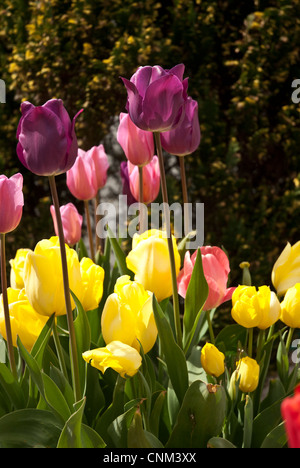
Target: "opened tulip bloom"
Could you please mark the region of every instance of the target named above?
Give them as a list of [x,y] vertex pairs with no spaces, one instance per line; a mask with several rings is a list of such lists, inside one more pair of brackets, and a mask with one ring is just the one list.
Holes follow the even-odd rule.
[[[159,193],[160,189],[160,175],[159,164],[157,156],[154,156],[152,160],[146,165],[142,167],[143,179],[143,203],[148,204],[152,203],[157,197]],[[132,164],[128,160],[128,170],[130,191],[135,199],[139,200],[139,172],[138,167]]]
[[300,448],[300,384],[295,389],[293,396],[285,398],[281,405],[281,413],[283,418],[288,439],[288,444],[289,448]]
[[284,295],[286,291],[300,281],[300,240],[292,246],[288,243],[278,258],[273,267],[272,274],[272,282],[279,296]]
[[246,393],[255,391],[258,385],[260,368],[259,364],[253,359],[247,356],[243,358],[238,361],[237,366],[236,380],[240,379],[239,383],[239,387],[241,391]]
[[157,337],[157,330],[152,307],[152,293],[146,291],[142,285],[135,281],[131,281],[128,275],[124,275],[118,279],[115,285],[114,292],[107,299],[102,313],[101,322],[102,333],[104,341],[108,344],[112,341],[120,341],[140,351],[140,343],[145,354],[153,347]]
[[241,285],[237,287],[232,296],[232,309],[231,314],[233,318],[237,323],[246,328],[250,328],[257,327],[263,330],[268,328],[279,320],[281,312],[280,303],[275,293],[267,286],[262,286],[257,289],[253,286],[245,286]]
[[[135,280],[142,284],[146,290],[153,292],[159,302],[172,295],[172,278],[170,268],[169,252],[166,232],[155,229],[144,231],[142,235],[134,234],[132,242],[132,249],[129,253],[126,259],[127,266],[135,275]],[[172,236],[175,260],[176,276],[179,272],[180,266],[180,257],[176,243],[176,239]]]
[[[8,288],[7,291],[9,307],[9,311],[12,334],[13,345],[17,347],[17,337],[19,336],[22,343],[29,352],[31,351],[32,347],[39,336],[48,318],[37,313],[32,307],[29,302],[24,289],[20,290],[18,289]],[[6,340],[6,331],[3,307],[2,302],[2,294],[0,300],[0,333]]]
[[178,124],[183,116],[184,110],[184,104],[187,97],[187,91],[188,83],[187,79],[183,79],[184,69],[184,64],[179,64],[169,70],[164,70],[160,65],[139,67],[130,80],[122,78],[124,84],[127,90],[128,98],[126,107],[129,113],[131,119],[136,126],[144,130],[155,132],[162,132],[170,130]]
[[225,359],[225,355],[217,349],[214,345],[210,343],[206,343],[201,350],[201,364],[206,373],[213,376],[218,377],[224,373],[225,369],[224,363]]
[[[78,242],[81,238],[81,233],[83,218],[78,212],[78,211],[74,204],[69,203],[60,207],[61,219],[62,221],[65,243],[72,246]],[[51,205],[50,210],[52,216],[54,227],[55,233],[58,237],[58,230],[56,217],[54,205]]]
[[19,224],[21,220],[23,210],[24,200],[22,189],[23,187],[23,176],[19,173],[8,178],[4,175],[0,175],[0,233],[5,234],[10,232],[14,230]]
[[184,117],[180,123],[174,129],[167,132],[163,132],[161,135],[161,142],[164,150],[173,155],[182,156],[193,153],[199,146],[201,137],[198,113],[198,103],[190,97],[188,97],[185,103],[185,108]]
[[139,166],[143,166],[151,161],[154,155],[154,144],[153,135],[151,132],[142,130],[133,123],[129,115],[125,113],[121,113],[119,117],[120,121],[117,133],[117,139],[125,154],[127,159],[133,164]]
[[[231,299],[234,289],[234,287],[227,288],[228,278],[230,270],[229,261],[224,251],[218,247],[205,246],[200,248],[202,257],[203,272],[209,288],[209,293],[206,301],[203,307],[203,310],[209,310],[217,307],[221,304]],[[185,255],[183,268],[180,272],[177,279],[178,289],[178,293],[185,298],[188,286],[191,278],[197,255],[197,250],[191,256],[188,250]]]
[[281,304],[281,314],[280,318],[282,322],[293,329],[296,328],[300,328],[300,312],[299,314],[300,306],[300,283],[297,283],[292,287],[288,289]]
[[133,376],[137,373],[142,363],[142,359],[141,356],[137,350],[126,344],[119,341],[114,341],[109,343],[106,347],[98,348],[84,352],[82,356],[84,360],[103,373],[109,368],[111,368],[120,374],[124,378]]
[[28,253],[28,252],[32,252],[32,250],[27,248],[23,248],[25,249],[18,249],[14,258],[9,261],[10,267],[11,267],[10,274],[10,284],[11,288],[18,289],[23,289],[24,287],[24,266],[26,257]]
[[22,116],[19,122],[17,133],[18,144],[17,147],[17,154],[21,162],[27,169],[36,174],[42,176],[54,176],[65,172],[73,166],[77,155],[78,146],[75,131],[75,122],[76,118],[81,111],[79,111],[71,121],[68,113],[65,108],[61,99],[51,99],[41,106],[35,106],[29,102],[23,102],[21,105]]

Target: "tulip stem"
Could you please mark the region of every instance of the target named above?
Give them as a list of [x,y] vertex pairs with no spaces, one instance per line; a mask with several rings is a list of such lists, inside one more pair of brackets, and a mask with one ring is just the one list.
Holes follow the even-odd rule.
[[248,331],[248,355],[251,359],[252,357],[253,341],[253,328],[250,328]]
[[61,370],[63,374],[66,378],[68,381],[68,376],[64,358],[61,344],[59,338],[58,332],[57,330],[57,326],[54,319],[53,329],[52,327],[53,333],[53,337],[55,345],[57,351],[58,359],[60,364]]
[[16,380],[17,378],[17,373],[15,360],[14,353],[14,349],[12,339],[11,325],[10,320],[8,299],[7,292],[6,264],[5,245],[5,234],[1,232],[1,280],[2,292],[3,306],[5,322],[7,345],[10,364],[11,370]]
[[90,251],[92,261],[95,262],[95,256],[94,251],[93,238],[90,220],[90,214],[88,200],[84,200],[84,204],[85,208],[86,219],[88,234],[89,239]]
[[214,344],[215,344],[215,339],[212,324],[210,314],[210,310],[207,310],[206,313],[206,317],[209,331],[211,343]]
[[146,231],[145,225],[142,205],[144,201],[144,197],[143,174],[143,166],[138,166],[139,178],[139,197],[140,211],[139,215],[140,219],[139,232],[141,234]]
[[58,197],[55,180],[55,176],[49,176],[49,183],[51,191],[53,203],[55,210],[57,222],[61,257],[64,291],[69,334],[71,358],[71,364],[74,387],[75,400],[79,401],[81,397],[79,373],[77,349],[76,337],[75,332],[72,309],[71,302],[68,273],[66,253],[65,242],[64,237]]
[[104,239],[99,237],[97,234],[97,226],[102,217],[101,215],[97,214],[97,208],[100,204],[100,196],[99,191],[98,191],[94,200],[95,206],[95,227],[96,247],[96,251],[101,253],[102,255],[104,252]]
[[184,216],[184,233],[186,237],[189,233],[191,229],[190,224],[189,214],[188,203],[188,194],[186,178],[185,163],[184,156],[179,156],[180,173],[181,177],[182,194],[183,198]]
[[154,132],[154,137],[159,163],[161,182],[161,186],[164,210],[164,215],[166,228],[170,262],[172,282],[173,298],[173,304],[175,327],[176,335],[177,339],[177,343],[182,349],[182,333],[180,319],[179,299],[178,294],[177,284],[176,269],[175,259],[172,236],[171,234],[170,217],[170,211],[168,201],[167,185],[166,180],[161,141],[159,132]]

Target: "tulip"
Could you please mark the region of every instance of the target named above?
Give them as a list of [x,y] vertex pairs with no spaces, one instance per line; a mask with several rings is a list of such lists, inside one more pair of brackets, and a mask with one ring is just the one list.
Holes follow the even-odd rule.
[[272,282],[279,296],[284,295],[286,291],[300,281],[300,241],[292,246],[288,243],[278,258],[273,267],[272,274]]
[[105,185],[107,180],[107,172],[109,167],[108,158],[104,148],[103,144],[97,145],[99,146],[94,146],[86,152],[86,157],[91,158],[94,164],[96,178],[97,182],[98,190],[102,189]]
[[292,329],[296,328],[300,328],[300,316],[299,312],[300,304],[300,283],[297,283],[292,287],[288,289],[281,304],[281,313],[280,320],[288,326],[292,328]]
[[193,153],[199,146],[201,137],[198,114],[198,103],[190,97],[188,97],[185,103],[185,112],[184,117],[180,123],[174,129],[167,132],[163,132],[161,135],[161,142],[164,150],[173,155],[182,156]]
[[244,393],[256,391],[254,390],[258,387],[260,367],[259,364],[253,359],[247,356],[239,360],[237,364],[237,368],[236,379],[239,380],[239,389]]
[[[19,336],[22,343],[29,352],[30,352],[35,342],[39,336],[48,318],[37,313],[32,307],[29,302],[24,289],[20,290],[18,289],[8,288],[7,291],[9,307],[9,311],[11,326],[13,345],[17,347],[17,337]],[[4,312],[2,304],[2,296],[1,294],[0,307],[0,332],[6,341],[6,329],[5,325]]]
[[95,264],[91,259],[87,257],[83,257],[80,262],[80,268],[82,283],[84,290],[83,295],[81,301],[82,306],[85,311],[96,309],[98,306],[103,294],[104,270],[101,266]]
[[119,341],[114,341],[109,343],[106,347],[99,348],[84,352],[82,355],[83,359],[99,370],[103,373],[109,368],[111,368],[120,374],[122,378],[130,377],[136,374],[142,363],[142,359],[138,351],[126,344]]
[[[170,267],[168,244],[166,233],[156,229],[146,231],[140,235],[136,233],[133,237],[132,244],[132,249],[129,253],[126,259],[127,266],[135,275],[135,280],[142,284],[146,290],[153,292],[159,302],[172,295],[172,277]],[[178,275],[180,267],[180,257],[175,239],[172,235],[172,242],[174,251],[176,275]]]
[[[54,236],[49,239],[45,239],[38,242],[33,252],[29,252],[26,257],[24,268],[24,278],[25,292],[32,307],[40,314],[50,316],[54,313],[58,316],[66,314],[66,308],[63,284],[63,280],[59,239]],[[76,251],[70,248],[66,244],[66,254],[70,288],[81,302],[83,292],[83,285],[81,279],[80,265]],[[72,302],[74,308],[73,299]]]
[[[142,167],[143,177],[143,203],[148,204],[153,202],[157,197],[159,193],[160,187],[160,173],[158,160],[157,156],[154,156],[151,162],[146,165]],[[139,198],[139,169],[128,161],[128,170],[129,178],[130,190],[134,198],[138,200]]]
[[122,183],[122,191],[123,195],[126,195],[127,199],[127,205],[129,206],[134,203],[138,201],[132,194],[130,189],[129,180],[128,165],[128,161],[122,161],[120,165],[120,172]]
[[22,215],[24,200],[22,189],[23,187],[23,176],[19,173],[8,178],[4,175],[0,175],[0,233],[5,234],[10,232],[14,230],[19,225]]
[[183,116],[184,110],[184,104],[187,97],[186,93],[188,84],[187,79],[183,80],[184,66],[182,63],[169,70],[165,70],[159,66],[149,66],[139,67],[130,80],[122,78],[124,84],[127,90],[128,97],[126,106],[131,119],[136,126],[143,130],[155,132],[161,132],[170,130],[178,124]]
[[259,287],[257,291],[254,286],[245,286],[241,285],[237,287],[232,296],[232,305],[233,305],[231,313],[234,320],[240,325],[246,328],[258,327],[259,329],[264,330],[268,328],[276,322],[280,318],[281,310],[280,303],[275,293],[267,286]]
[[[81,231],[83,218],[78,212],[76,207],[71,203],[61,206],[60,209],[61,216],[63,227],[64,237],[65,243],[71,246],[77,243],[81,238]],[[51,205],[50,210],[52,216],[54,227],[55,232],[58,237],[58,229],[54,205]]]
[[285,398],[281,404],[281,412],[284,422],[287,435],[289,448],[300,448],[300,384],[295,389],[293,396]]
[[210,343],[206,343],[201,350],[201,364],[206,373],[213,376],[218,377],[224,373],[225,369],[224,363],[225,359],[225,355],[217,349],[214,345]]
[[19,122],[17,133],[18,144],[17,147],[17,154],[22,164],[29,170],[37,175],[46,176],[54,176],[68,171],[73,165],[76,159],[78,146],[75,131],[75,122],[76,118],[81,111],[77,113],[71,122],[70,118],[60,99],[51,99],[42,106],[35,106],[29,102],[23,102],[21,105],[22,116]]
[[9,263],[11,268],[10,273],[10,284],[11,288],[18,289],[23,289],[24,287],[24,277],[23,279],[24,271],[24,265],[26,257],[28,253],[28,252],[32,252],[32,250],[27,248],[23,248],[25,249],[18,249],[16,253],[15,258],[10,260]]
[[[221,304],[231,299],[233,292],[236,289],[233,287],[227,288],[228,277],[230,270],[228,258],[223,250],[218,247],[205,246],[200,248],[202,256],[202,262],[204,275],[209,287],[209,291],[207,299],[203,307],[203,310],[209,310],[217,307]],[[185,255],[183,268],[180,272],[177,279],[178,291],[181,296],[185,298],[188,286],[190,281],[197,255],[197,250],[191,256],[188,250]]]
[[154,146],[153,135],[151,132],[142,130],[133,123],[129,115],[125,113],[121,113],[119,117],[120,121],[117,133],[117,139],[125,154],[127,159],[133,164],[139,166],[143,166],[150,163],[154,155]]
[[144,289],[142,285],[135,281],[131,281],[128,275],[124,275],[117,280],[114,289],[114,293],[108,296],[103,309],[101,320],[102,333],[104,341],[108,344],[113,341],[120,341],[140,351],[140,343],[145,354],[153,347],[157,337],[157,330],[152,307],[152,294]]
[[67,172],[66,181],[68,188],[74,197],[80,200],[89,200],[94,199],[98,191],[98,183],[94,161],[87,152],[80,149],[79,148],[77,157],[74,164],[71,169]]

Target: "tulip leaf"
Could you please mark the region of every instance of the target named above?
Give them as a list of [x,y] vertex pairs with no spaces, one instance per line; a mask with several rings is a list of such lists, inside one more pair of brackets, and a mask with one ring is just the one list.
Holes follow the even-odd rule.
[[16,381],[13,375],[8,367],[4,363],[0,363],[0,386],[2,387],[8,398],[11,402],[15,409],[21,409],[26,407],[26,400],[22,389],[18,381]]
[[186,355],[198,336],[199,330],[205,321],[205,317],[202,313],[202,309],[208,296],[209,289],[203,270],[201,250],[198,248],[196,259],[191,277],[187,290],[185,301],[185,307],[183,321],[183,345]]
[[253,425],[252,448],[260,448],[262,443],[270,432],[282,422],[281,407],[282,399],[281,399],[265,409],[254,418]]
[[132,271],[128,269],[126,262],[126,256],[121,247],[117,239],[113,233],[109,226],[107,226],[108,237],[114,252],[119,271],[121,275],[129,275],[132,280],[134,276],[134,274]]
[[253,402],[251,396],[247,395],[246,396],[244,410],[244,421],[243,428],[244,426],[243,440],[243,448],[250,448],[251,446],[253,419]]
[[285,424],[286,423],[282,422],[272,430],[270,432],[265,438],[260,448],[282,448],[286,446],[287,442],[287,436],[286,431]]
[[176,342],[171,327],[154,295],[153,296],[153,310],[156,323],[161,344],[162,353],[164,357],[171,382],[179,402],[181,403],[188,387],[188,374],[186,360],[183,352]]
[[212,437],[208,442],[207,444],[208,448],[237,448],[231,442],[226,439],[219,437]]
[[58,417],[61,418],[63,423],[71,416],[71,412],[67,403],[62,393],[54,381],[46,374],[42,372],[42,376],[44,387],[44,397],[48,404]]

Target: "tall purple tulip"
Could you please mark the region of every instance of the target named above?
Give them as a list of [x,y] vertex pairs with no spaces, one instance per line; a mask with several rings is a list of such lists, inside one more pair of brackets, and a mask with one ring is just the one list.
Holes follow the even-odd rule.
[[78,147],[77,140],[75,133],[75,119],[81,111],[79,111],[71,121],[61,99],[51,99],[41,106],[35,106],[29,102],[23,102],[21,105],[22,116],[19,122],[17,133],[18,144],[17,145],[17,154],[22,164],[29,170],[37,175],[44,176],[54,176],[65,172],[71,168],[75,161],[77,154]]
[[193,153],[198,147],[200,143],[201,135],[198,114],[198,103],[190,97],[188,97],[185,104],[185,114],[183,119],[177,127],[167,132],[161,133],[161,140],[162,146],[168,153],[179,156],[184,156]]
[[175,127],[183,116],[184,108],[184,103],[187,97],[188,78],[183,80],[184,66],[182,63],[169,70],[165,70],[160,65],[139,67],[130,80],[122,78],[124,84],[127,90],[128,97],[126,107],[132,120],[136,126],[144,130],[155,132],[163,132],[168,131]]

